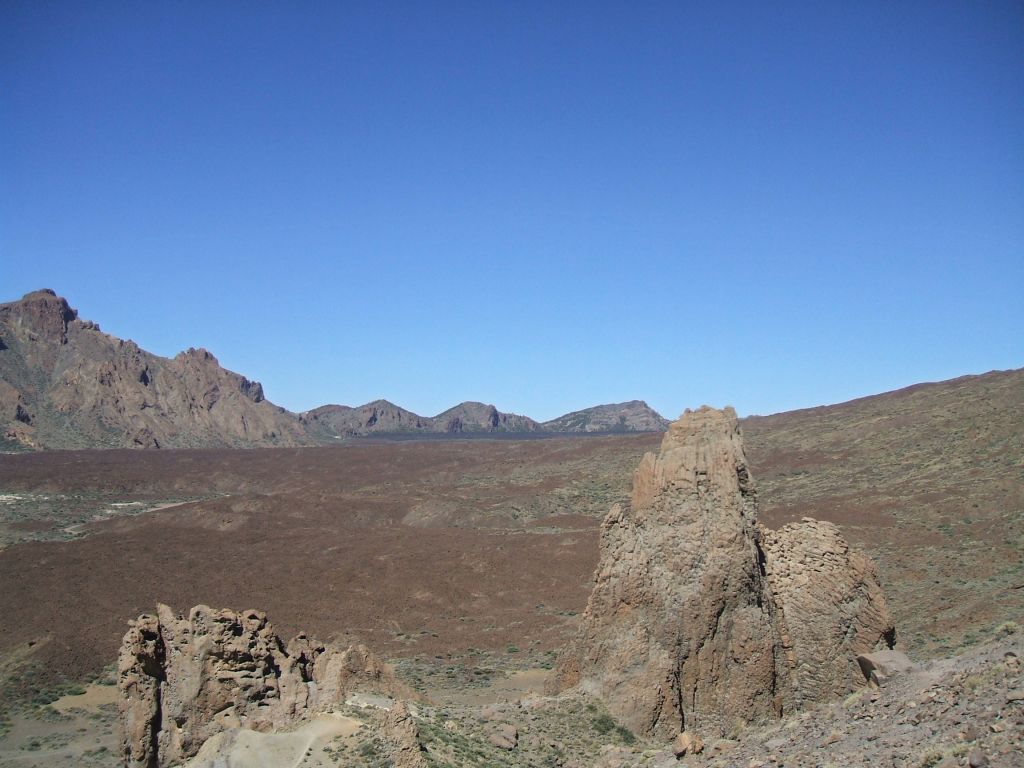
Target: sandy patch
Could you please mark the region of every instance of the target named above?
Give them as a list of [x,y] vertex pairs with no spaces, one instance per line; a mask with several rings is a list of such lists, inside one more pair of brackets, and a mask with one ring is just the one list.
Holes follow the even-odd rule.
[[116,686],[91,684],[86,687],[85,693],[77,695],[66,695],[49,705],[54,709],[62,714],[67,714],[73,710],[81,710],[87,712],[97,712],[101,706],[108,704],[118,704],[118,691]]
[[336,714],[324,714],[290,732],[269,734],[243,729],[238,729],[216,735],[204,743],[197,756],[185,764],[190,768],[218,768],[223,765],[232,768],[296,768],[300,765],[314,767],[337,764],[334,760],[328,760],[322,749],[334,738],[351,736],[363,727],[363,723],[353,718]]

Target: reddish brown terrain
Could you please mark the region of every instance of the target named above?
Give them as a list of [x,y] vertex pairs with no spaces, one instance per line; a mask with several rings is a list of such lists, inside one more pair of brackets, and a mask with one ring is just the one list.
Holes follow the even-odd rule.
[[[128,620],[164,601],[182,611],[201,603],[224,608],[265,610],[283,635],[301,629],[321,638],[360,639],[386,658],[407,659],[417,674],[464,674],[483,657],[544,664],[574,631],[591,589],[599,523],[613,502],[628,502],[632,474],[644,452],[658,449],[660,433],[587,438],[349,443],[335,447],[255,450],[73,451],[0,456],[0,527],[6,547],[0,551],[0,672],[5,700],[12,701],[60,682],[87,678],[112,662]],[[938,656],[971,647],[999,624],[1024,615],[1024,371],[1010,371],[916,387],[840,405],[742,420],[752,472],[758,483],[763,521],[773,527],[806,515],[838,523],[844,536],[875,558],[901,646],[914,656]]]
[[[109,658],[124,621],[158,600],[182,606],[203,602],[240,608],[259,605],[285,627],[304,627],[323,635],[347,631],[364,635],[384,650],[429,653],[471,646],[560,642],[567,620],[558,614],[581,610],[596,557],[596,525],[612,502],[627,500],[631,474],[643,452],[657,447],[661,435],[632,435],[578,440],[368,443],[309,449],[64,452],[3,456],[0,460],[0,490],[35,497],[67,494],[125,501],[207,496],[206,500],[138,516],[121,516],[86,526],[87,534],[68,541],[25,541],[0,555],[0,612],[10,619],[0,626],[0,650],[36,640],[48,668],[71,676],[91,670]],[[901,640],[921,646],[957,642],[980,622],[992,621],[1022,604],[1021,539],[1024,373],[1009,372],[928,385],[837,406],[743,420],[743,427],[767,522],[775,526],[807,514],[836,522],[876,555],[895,606],[904,597]],[[36,538],[47,537],[46,516],[30,521]],[[76,632],[58,631],[70,614],[76,617]]]
[[330,448],[243,451],[71,452],[10,455],[0,458],[0,487],[8,494],[117,493],[126,501],[202,493],[213,498],[147,514],[117,517],[87,526],[88,535],[68,541],[25,541],[0,552],[0,616],[0,652],[7,654],[33,641],[33,655],[49,676],[79,677],[109,664],[127,620],[161,601],[176,607],[200,603],[240,609],[257,606],[269,613],[284,634],[301,628],[324,638],[353,633],[384,654],[460,653],[469,648],[556,647],[586,600],[596,555],[596,525],[611,503],[628,495],[630,475],[643,452],[657,445],[660,434],[611,438],[502,441],[360,443]]

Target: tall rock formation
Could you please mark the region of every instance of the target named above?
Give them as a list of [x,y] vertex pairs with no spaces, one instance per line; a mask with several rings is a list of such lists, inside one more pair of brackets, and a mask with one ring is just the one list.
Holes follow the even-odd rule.
[[102,333],[96,323],[80,320],[67,301],[47,289],[25,295],[21,300],[0,305],[0,441],[35,448],[134,447],[185,447],[303,445],[313,442],[296,416],[266,401],[260,384],[221,367],[215,357],[204,349],[190,349],[170,359],[148,353],[134,343]]
[[[614,506],[602,526],[596,582],[576,638],[562,654],[554,683],[559,690],[577,685],[603,698],[616,718],[637,732],[671,739],[684,728],[710,735],[721,734],[737,723],[778,716],[794,706],[825,698],[854,683],[847,673],[857,654],[891,642],[895,635],[873,568],[865,557],[851,553],[835,532],[815,522],[812,539],[802,540],[803,522],[791,531],[766,532],[757,525],[757,493],[745,458],[735,412],[704,407],[671,424],[657,456],[647,453],[636,472],[630,509]],[[803,578],[815,569],[829,578]]]
[[274,631],[265,614],[258,611],[235,612],[196,605],[187,617],[176,615],[168,606],[158,605],[157,615],[141,615],[125,635],[119,657],[120,716],[123,729],[123,758],[128,768],[162,768],[193,756],[212,735],[234,728],[271,730],[292,724],[310,714],[344,701],[347,692],[356,690],[408,697],[416,695],[396,680],[391,670],[359,644],[341,650],[300,635],[285,644]]

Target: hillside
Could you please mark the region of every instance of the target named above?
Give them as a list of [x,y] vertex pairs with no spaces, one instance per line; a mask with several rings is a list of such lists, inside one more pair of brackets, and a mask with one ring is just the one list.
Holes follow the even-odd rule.
[[432,420],[435,431],[450,434],[456,434],[486,432],[506,432],[517,433],[542,431],[540,425],[530,417],[500,412],[492,405],[470,401],[461,403],[441,413]]
[[310,434],[322,440],[327,440],[376,434],[407,434],[432,431],[432,421],[422,417],[385,400],[377,400],[355,408],[341,405],[325,405],[304,413],[300,417]]
[[883,582],[899,586],[888,593],[893,611],[902,616],[900,641],[937,655],[959,647],[977,635],[978,628],[1004,618],[1021,616],[1024,588],[1024,372],[1016,369],[926,384],[839,404],[742,420],[747,449],[762,496],[762,520],[775,527],[808,515],[839,523],[848,537],[869,549],[881,568]]
[[645,432],[666,430],[669,422],[644,401],[634,400],[622,403],[600,405],[569,413],[541,424],[542,428],[548,431],[560,433]]
[[[47,696],[60,681],[82,680],[111,663],[126,622],[159,601],[185,607],[199,603],[267,610],[285,633],[303,629],[323,638],[355,636],[400,665],[412,684],[460,698],[518,668],[540,676],[575,629],[593,586],[600,522],[614,502],[628,502],[631,479],[644,452],[657,449],[661,434],[637,433],[586,439],[453,441],[347,441],[330,448],[180,451],[69,451],[0,456],[0,584],[0,601],[0,702]],[[937,659],[977,649],[1002,623],[1024,618],[1024,372],[1018,369],[923,385],[842,404],[743,420],[741,425],[765,523],[773,528],[806,515],[836,523],[848,541],[873,557],[897,628],[897,646],[918,659]],[[838,737],[856,745],[864,730],[837,725]]]
[[95,323],[80,320],[67,301],[46,289],[0,306],[0,433],[6,447],[53,448],[109,447],[180,447],[203,446],[248,447],[259,445],[306,445],[310,439],[295,416],[265,400],[261,384],[222,368],[212,354],[202,349],[190,349],[171,359],[156,356],[127,341],[102,333]]

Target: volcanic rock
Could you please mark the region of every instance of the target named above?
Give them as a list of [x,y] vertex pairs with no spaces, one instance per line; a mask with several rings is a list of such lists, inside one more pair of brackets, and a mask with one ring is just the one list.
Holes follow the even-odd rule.
[[424,768],[428,765],[417,725],[406,702],[397,702],[390,710],[383,719],[380,731],[389,748],[389,758],[393,768]]
[[81,320],[65,299],[46,289],[0,306],[0,417],[5,439],[35,448],[130,447],[248,447],[268,445],[305,445],[314,442],[296,416],[266,401],[260,384],[221,367],[214,356],[205,350],[190,349],[169,360],[146,352],[133,343],[102,333],[96,324]]
[[765,571],[774,607],[775,627],[789,672],[788,681],[781,689],[788,698],[787,709],[844,695],[864,682],[857,656],[871,650],[891,648],[895,642],[895,629],[880,586],[875,565],[869,557],[850,548],[834,524],[805,517],[801,522],[787,525],[778,530],[761,529]]
[[630,508],[614,506],[602,525],[596,582],[576,637],[561,655],[553,684],[557,690],[577,686],[604,699],[613,715],[635,732],[670,739],[685,730],[719,737],[735,724],[779,716],[793,707],[853,688],[857,655],[892,643],[894,633],[873,566],[861,555],[851,552],[834,527],[804,522],[789,531],[769,532],[757,525],[757,494],[745,457],[735,412],[704,407],[671,423],[658,456],[646,454],[635,474]]
[[452,434],[470,433],[535,432],[541,429],[539,424],[528,417],[500,411],[493,405],[476,402],[463,402],[432,418],[434,431]]
[[123,728],[123,763],[131,768],[171,765],[195,755],[206,740],[225,730],[241,727],[266,731],[288,725],[344,700],[345,693],[354,688],[393,695],[415,695],[395,680],[392,672],[360,645],[341,650],[300,635],[285,645],[261,611],[232,612],[196,605],[186,617],[174,614],[169,607],[159,604],[156,615],[144,614],[132,623],[123,641],[119,657],[120,716]]
[[915,665],[904,653],[894,650],[887,649],[857,656],[856,660],[860,670],[868,681],[878,681],[879,677],[886,679],[895,675],[909,672],[915,669]]
[[634,400],[629,402],[600,405],[569,413],[540,424],[543,430],[560,433],[606,433],[663,431],[667,429],[669,422],[642,400]]

